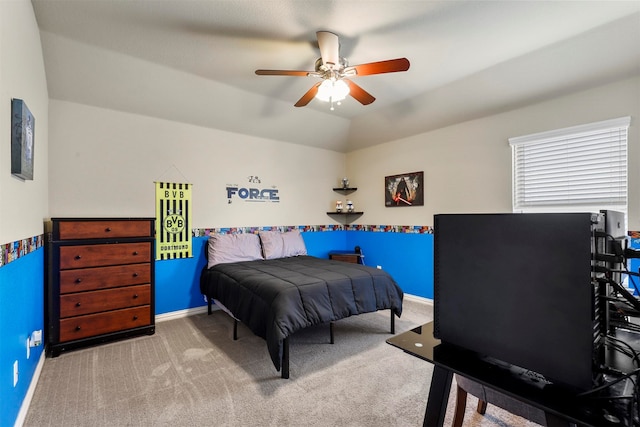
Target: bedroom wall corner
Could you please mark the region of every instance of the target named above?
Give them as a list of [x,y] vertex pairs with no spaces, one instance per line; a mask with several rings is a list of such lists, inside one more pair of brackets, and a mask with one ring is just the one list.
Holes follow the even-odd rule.
[[[30,348],[27,358],[27,337],[35,330],[44,330],[44,248],[34,247],[32,243],[42,239],[44,219],[49,216],[48,193],[49,188],[48,169],[48,91],[40,35],[31,1],[26,0],[0,1],[0,118],[0,160],[0,252],[0,425],[5,426],[21,425],[21,417],[29,403],[29,386],[38,380],[37,365],[43,353],[43,346]],[[11,103],[12,98],[23,99],[35,119],[33,143],[33,180],[25,180],[11,174]],[[14,386],[13,370],[17,363],[18,379]]]
[[[0,97],[0,132],[2,143],[0,147],[0,201],[0,244],[8,243],[43,233],[43,220],[48,214],[48,93],[40,37],[31,2],[24,0],[0,2]],[[14,98],[23,100],[34,117],[33,156],[33,180],[24,180],[11,174],[11,106]]]
[[404,293],[433,300],[433,234],[427,233],[409,233],[358,231],[347,231],[347,248],[353,248],[359,245],[364,255],[364,263],[369,266],[380,267],[391,275],[402,289]]

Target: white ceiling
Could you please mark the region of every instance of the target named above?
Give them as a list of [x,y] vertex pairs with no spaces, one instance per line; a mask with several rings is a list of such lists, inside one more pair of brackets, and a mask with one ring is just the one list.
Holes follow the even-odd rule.
[[[449,1],[381,0],[32,0],[41,35],[50,97],[208,127],[340,151],[349,151],[513,108],[640,73],[640,1]],[[311,70],[318,55],[315,32],[326,29],[340,35],[341,53],[352,65],[401,57],[409,58],[412,67],[406,72],[357,77],[353,80],[378,99],[365,107],[350,97],[332,112],[327,104],[314,99],[306,108],[292,106],[317,80],[307,77],[255,76],[255,69]]]

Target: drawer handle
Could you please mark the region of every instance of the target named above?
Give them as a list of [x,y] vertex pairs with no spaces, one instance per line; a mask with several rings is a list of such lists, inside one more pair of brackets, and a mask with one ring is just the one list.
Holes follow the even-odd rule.
[[75,306],[78,307],[82,306],[81,305],[80,301],[79,303],[78,301]]
[[133,318],[134,322],[136,320],[138,320],[138,316],[136,315],[134,315]]
[[83,257],[80,255],[76,255],[75,258],[77,260],[79,260]]
[[134,255],[138,255],[138,251],[134,251],[133,254]]
[[138,277],[139,275],[136,271],[134,274],[133,272],[133,277]]
[[80,283],[82,282],[82,278],[77,278],[75,281],[75,283]]
[[76,326],[75,330],[78,331],[82,330],[81,329],[81,326],[77,325],[79,326]]
[[134,294],[133,297],[134,299],[138,298],[138,294]]
[[108,226],[105,230],[106,233],[107,231],[107,233],[112,231],[113,230],[109,227]]

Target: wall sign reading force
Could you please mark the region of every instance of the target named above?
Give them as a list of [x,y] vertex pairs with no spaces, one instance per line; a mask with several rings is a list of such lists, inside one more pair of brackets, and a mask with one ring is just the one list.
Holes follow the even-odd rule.
[[249,186],[242,186],[235,184],[227,184],[226,191],[228,204],[231,204],[234,199],[239,199],[246,202],[269,202],[276,203],[280,201],[279,195],[279,191],[275,185],[266,188],[255,184],[261,184],[261,181],[259,177],[253,175],[248,177]]

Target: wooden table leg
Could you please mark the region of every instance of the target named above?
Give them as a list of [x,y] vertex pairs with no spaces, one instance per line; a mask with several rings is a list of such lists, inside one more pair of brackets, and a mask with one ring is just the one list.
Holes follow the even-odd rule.
[[442,427],[444,423],[450,390],[453,376],[453,372],[435,364],[431,382],[423,425],[425,427]]

